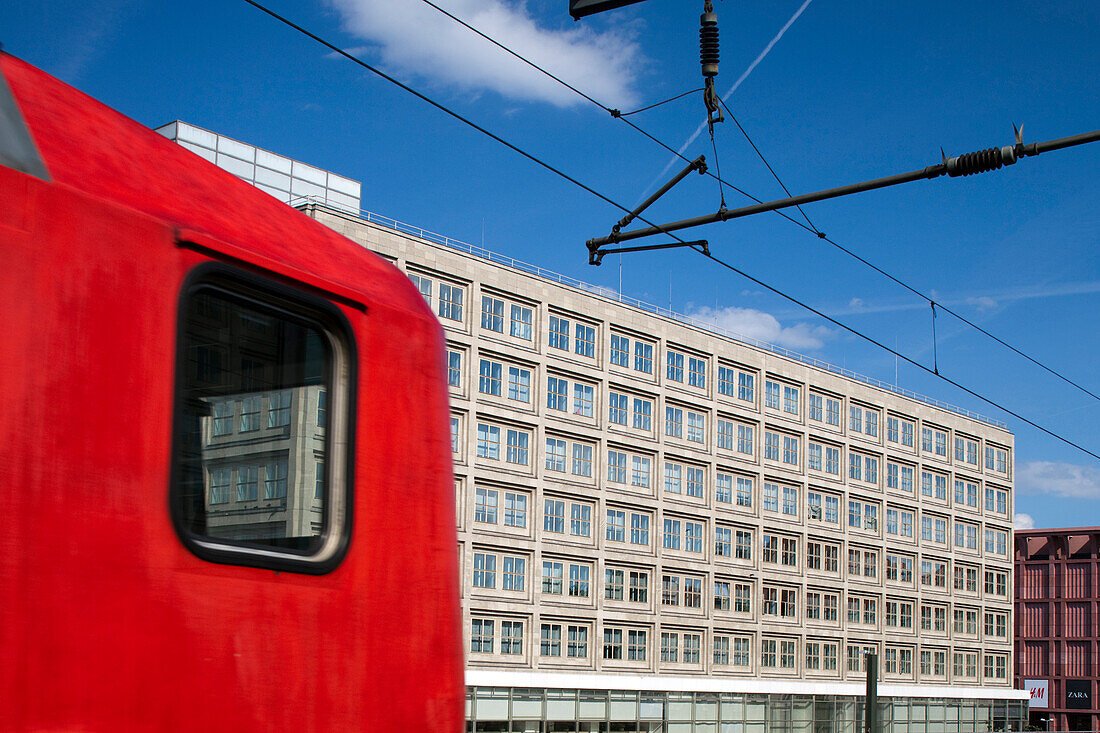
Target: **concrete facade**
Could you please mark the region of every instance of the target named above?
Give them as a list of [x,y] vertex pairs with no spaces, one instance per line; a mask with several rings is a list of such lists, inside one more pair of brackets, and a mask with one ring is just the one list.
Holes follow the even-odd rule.
[[440,318],[448,339],[455,481],[471,730],[718,730],[816,728],[850,730],[862,716],[863,652],[878,652],[887,718],[896,730],[986,729],[1019,724],[1025,709],[1012,686],[1012,435],[1002,426],[781,350],[734,339],[676,317],[455,242],[311,205],[306,212],[404,269]]

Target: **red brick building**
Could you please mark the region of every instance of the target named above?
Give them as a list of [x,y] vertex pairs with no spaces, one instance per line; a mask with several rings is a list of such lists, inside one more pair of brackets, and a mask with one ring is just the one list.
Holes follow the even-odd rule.
[[1015,532],[1015,687],[1033,690],[1029,717],[1031,725],[1052,730],[1100,731],[1100,697],[1098,668],[1100,631],[1097,626],[1100,549],[1100,527],[1028,530]]

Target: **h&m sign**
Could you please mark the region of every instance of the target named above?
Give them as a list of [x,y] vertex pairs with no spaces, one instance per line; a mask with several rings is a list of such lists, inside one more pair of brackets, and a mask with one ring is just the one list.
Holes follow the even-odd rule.
[[1023,682],[1025,682],[1025,687],[1030,693],[1029,709],[1045,709],[1049,708],[1049,680],[1038,680],[1028,679]]

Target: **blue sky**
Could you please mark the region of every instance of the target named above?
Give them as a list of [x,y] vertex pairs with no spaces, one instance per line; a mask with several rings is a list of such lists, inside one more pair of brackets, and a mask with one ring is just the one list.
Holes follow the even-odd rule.
[[[607,233],[622,212],[272,20],[240,0],[169,3],[151,0],[54,0],[0,6],[0,41],[4,48],[152,127],[178,118],[363,181],[363,208],[752,335],[1006,422],[1016,435],[1017,509],[1038,527],[1100,525],[1100,462],[913,367],[685,249],[607,258],[601,268],[588,267],[585,240]],[[1012,143],[1012,123],[1023,124],[1027,141],[1057,138],[1100,128],[1100,5],[1094,2],[900,3],[789,0],[749,3],[715,0],[721,34],[721,66],[716,87],[791,191],[800,193],[924,167],[948,155]],[[804,207],[816,226],[830,237],[1099,394],[1096,360],[1100,353],[1100,147],[1099,143],[1026,159],[1000,172],[962,179],[923,181]],[[681,166],[669,153],[584,100],[523,67],[419,0],[270,1],[268,5],[622,204],[632,207]],[[438,4],[538,62],[611,108],[634,109],[701,86],[697,42],[700,2],[655,0],[573,22],[565,1],[436,0]],[[774,213],[694,230],[718,256],[926,365],[933,359],[928,304]],[[946,315],[937,320],[939,371],[1095,452],[1100,452],[1100,402],[1054,378]],[[667,144],[716,163],[706,132],[691,141],[705,115],[699,93],[629,118]],[[717,164],[724,179],[765,200],[784,195],[731,121],[716,126]],[[712,213],[720,200],[716,181],[693,175],[646,214],[656,222]],[[726,189],[730,208],[748,200]]]

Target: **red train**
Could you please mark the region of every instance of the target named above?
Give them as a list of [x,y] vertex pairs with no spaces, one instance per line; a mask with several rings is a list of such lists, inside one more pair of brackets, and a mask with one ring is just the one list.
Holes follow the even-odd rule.
[[0,57],[0,309],[4,332],[0,347],[0,518],[0,731],[460,730],[464,692],[453,496],[441,329],[407,278],[369,252],[118,113],[11,56]]

